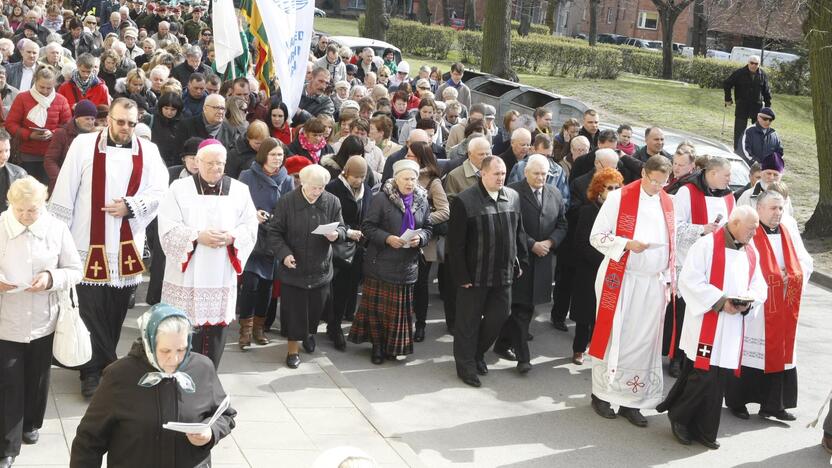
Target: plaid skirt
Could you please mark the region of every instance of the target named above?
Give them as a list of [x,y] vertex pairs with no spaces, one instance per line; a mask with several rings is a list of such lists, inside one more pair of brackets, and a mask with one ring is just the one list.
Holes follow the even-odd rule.
[[387,356],[395,356],[412,354],[413,350],[412,331],[414,288],[414,284],[394,284],[366,277],[364,280],[360,305],[355,315],[348,337],[350,341],[357,344],[369,341],[374,345],[380,345]]

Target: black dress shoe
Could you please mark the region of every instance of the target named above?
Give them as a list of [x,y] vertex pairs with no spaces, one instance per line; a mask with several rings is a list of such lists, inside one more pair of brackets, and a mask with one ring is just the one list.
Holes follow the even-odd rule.
[[502,358],[511,361],[517,361],[517,357],[514,351],[510,348],[495,348],[493,352]]
[[302,345],[306,352],[310,353],[314,353],[314,352],[316,348],[316,343],[314,335],[308,335],[307,338],[302,341]]
[[128,300],[128,309],[132,309],[135,307],[136,299],[136,288],[133,288]]
[[530,333],[528,333],[527,336],[527,341],[533,341],[535,336]]
[[478,374],[483,376],[488,374],[488,369],[487,365],[484,360],[476,360],[476,368],[477,374]]
[[34,429],[31,431],[22,433],[22,443],[29,445],[33,445],[37,443],[39,439],[39,433],[38,429]]
[[415,328],[415,330],[413,338],[414,342],[423,342],[425,339],[425,327],[426,326],[422,325],[421,326],[417,324]]
[[459,375],[459,378],[466,384],[473,387],[477,388],[481,387],[481,382],[477,376],[475,375]]
[[329,337],[333,342],[335,349],[341,351],[346,351],[346,341],[343,334],[339,331],[333,331],[328,333]]
[[521,362],[517,364],[517,369],[520,374],[526,374],[532,369],[532,365],[528,362]]
[[635,408],[623,407],[623,406],[619,408],[618,415],[625,417],[630,423],[638,427],[647,427],[648,422],[644,416],[640,413],[639,409]]
[[13,462],[14,464],[15,457],[7,456],[8,457],[4,457],[0,458],[0,468],[8,468],[12,467]]
[[567,332],[568,328],[565,322],[561,321],[559,322],[553,322],[553,327],[558,330],[565,332]]
[[729,408],[730,412],[736,417],[740,419],[747,420],[751,417],[745,406],[743,405],[744,406],[733,408]]
[[89,399],[93,396],[99,384],[100,379],[100,375],[88,375],[83,378],[81,385],[81,393],[83,397]]
[[796,417],[791,413],[784,409],[779,411],[773,412],[761,409],[757,414],[762,418],[774,418],[781,421],[795,421]]
[[680,423],[674,422],[671,421],[671,429],[673,435],[680,444],[685,445],[691,445],[692,441],[691,440],[690,435],[686,426]]
[[678,378],[681,374],[681,362],[675,359],[670,362],[669,369],[669,375],[674,378]]
[[715,450],[720,448],[720,443],[714,440],[714,441],[707,440],[705,437],[700,434],[696,436],[696,441],[700,443],[704,446],[712,450]]
[[380,345],[373,345],[372,349],[371,358],[371,363],[378,365],[382,364],[384,361],[384,355],[382,349]]
[[300,355],[296,353],[294,354],[288,354],[286,359],[286,363],[289,368],[294,369],[298,368],[300,364],[301,360],[299,356]]
[[600,416],[607,419],[616,419],[616,414],[612,409],[609,403],[596,397],[592,395],[591,405],[594,411]]

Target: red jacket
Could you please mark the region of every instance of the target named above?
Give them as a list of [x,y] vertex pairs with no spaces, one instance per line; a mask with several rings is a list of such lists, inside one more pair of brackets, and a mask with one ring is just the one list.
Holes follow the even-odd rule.
[[57,90],[57,93],[65,97],[69,104],[70,109],[74,109],[75,104],[80,100],[87,99],[97,106],[110,104],[110,97],[108,89],[106,85],[101,79],[96,84],[88,88],[86,94],[82,93],[74,82],[71,80],[60,85]]
[[47,151],[44,156],[44,168],[49,178],[49,192],[51,193],[58,176],[61,167],[65,159],[66,154],[71,143],[79,133],[78,128],[73,118],[61,128],[55,131],[53,136],[49,141],[49,145]]
[[[27,119],[28,111],[38,104],[28,91],[19,93],[13,102],[5,122],[6,130],[13,136],[18,136],[20,140],[19,151],[27,154],[44,156],[51,141],[47,140],[42,141],[30,139],[32,128],[39,127]],[[72,118],[72,113],[66,98],[57,93],[48,111],[47,118],[44,128],[54,132]]]
[[282,142],[287,146],[291,143],[294,138],[290,126],[285,122],[283,128],[276,128],[272,130],[272,136]]

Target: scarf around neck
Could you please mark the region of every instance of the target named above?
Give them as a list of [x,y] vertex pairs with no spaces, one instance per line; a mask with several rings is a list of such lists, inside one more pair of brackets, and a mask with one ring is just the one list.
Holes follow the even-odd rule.
[[399,192],[399,195],[402,201],[404,206],[404,210],[402,220],[402,224],[400,230],[400,235],[404,233],[406,230],[415,228],[415,220],[412,209],[414,196],[414,191],[407,195],[404,195]]
[[314,144],[306,137],[305,132],[301,131],[298,135],[298,139],[301,147],[307,151],[315,164],[318,164],[320,160],[320,152],[327,145],[326,139],[322,138],[318,143],[319,144]]
[[86,81],[83,81],[80,76],[80,74],[77,69],[72,73],[72,81],[78,88],[81,92],[82,95],[86,94],[87,90],[93,86],[97,83],[97,79],[94,73],[90,74]]
[[48,109],[52,104],[56,96],[56,93],[53,88],[51,92],[47,97],[40,94],[34,85],[29,91],[34,100],[36,101],[36,105],[30,109],[27,115],[27,119],[33,123],[38,127],[42,128],[45,126],[48,116]]
[[172,317],[179,317],[189,320],[186,314],[178,309],[163,303],[159,303],[139,317],[138,322],[143,348],[148,361],[158,372],[147,372],[140,378],[138,385],[144,387],[153,387],[166,378],[173,378],[185,393],[195,393],[195,384],[192,378],[186,373],[179,370],[187,363],[190,356],[191,346],[191,335],[188,336],[188,349],[182,361],[174,373],[166,373],[158,363],[155,355],[157,334],[159,325],[165,320]]

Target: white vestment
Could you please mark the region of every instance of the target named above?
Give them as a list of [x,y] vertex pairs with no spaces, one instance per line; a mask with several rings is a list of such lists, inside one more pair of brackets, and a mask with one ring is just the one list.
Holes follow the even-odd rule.
[[[106,180],[104,200],[105,204],[112,203],[114,199],[123,198],[133,215],[129,222],[137,252],[141,254],[144,248],[146,226],[156,217],[159,203],[167,190],[169,178],[168,171],[155,144],[144,139],[140,142],[143,156],[141,181],[137,193],[131,197],[125,197],[133,168],[133,156],[138,153],[138,141],[134,136],[131,148],[119,148],[107,145],[107,130],[78,135],[69,147],[50,199],[49,210],[54,216],[68,224],[83,264],[85,264],[90,244],[94,148],[96,138],[101,134],[99,150],[106,151]],[[119,277],[119,262],[120,232],[122,219],[105,213],[105,245],[110,278],[108,283],[81,283],[86,284],[104,284],[115,287],[129,287],[141,284],[142,275],[125,278]]]
[[[756,209],[758,194],[764,190],[763,183],[759,180],[755,186],[743,192],[736,202],[737,206],[750,206]],[[791,203],[791,198],[787,198],[784,207],[784,213],[789,216],[793,216],[793,206]]]
[[710,284],[710,276],[713,254],[713,235],[706,235],[696,242],[691,248],[678,280],[678,287],[686,303],[685,317],[680,340],[680,348],[685,352],[688,359],[695,360],[704,316],[723,296],[748,297],[753,298],[754,302],[747,315],[719,312],[717,326],[713,344],[709,354],[711,365],[727,369],[736,369],[739,363],[741,341],[744,326],[758,313],[767,296],[767,286],[759,267],[759,254],[755,255],[754,273],[749,286],[749,262],[745,250],[725,249],[725,270],[723,286],[721,290]]
[[[692,214],[690,190],[686,185],[679,189],[674,197],[674,210],[676,222],[676,262],[677,272],[683,266],[690,248],[703,234],[705,225],[697,225],[692,223]],[[705,195],[704,199],[707,213],[706,217],[709,223],[713,222],[721,214],[720,227],[727,223],[729,215],[725,198]]]
[[[593,359],[592,392],[599,398],[611,403],[634,408],[653,408],[662,401],[663,381],[661,362],[662,333],[666,299],[667,284],[670,280],[669,263],[669,239],[659,195],[649,196],[640,188],[640,196],[633,239],[658,246],[639,253],[630,252],[623,279],[604,360]],[[616,235],[616,230],[622,190],[609,193],[598,214],[590,235],[590,244],[605,256],[596,276],[596,297],[600,298],[609,260],[619,261],[625,252],[625,245],[629,239]]]
[[[746,330],[744,338],[742,366],[765,370],[765,316],[764,307],[761,307],[758,313],[755,317],[746,320]],[[780,229],[786,229],[791,238],[797,259],[801,267],[803,275],[803,291],[805,291],[813,270],[813,259],[806,250],[803,243],[795,220],[785,213],[780,225]],[[785,267],[781,236],[778,232],[767,236],[778,264],[782,271]],[[795,337],[792,363],[785,363],[785,369],[793,369],[796,365],[796,345],[797,341]]]
[[[223,184],[230,182],[226,195],[200,195],[195,177],[188,177],[173,182],[167,195],[160,206],[158,224],[160,243],[167,257],[161,298],[163,302],[185,311],[194,326],[228,324],[234,321],[238,271],[235,271],[228,248],[213,248],[200,244],[195,244],[200,231],[211,229],[229,232],[234,239],[233,245],[240,267],[245,264],[255,245],[258,227],[256,212],[247,185],[224,176]],[[183,273],[183,265],[186,261],[187,265]]]

